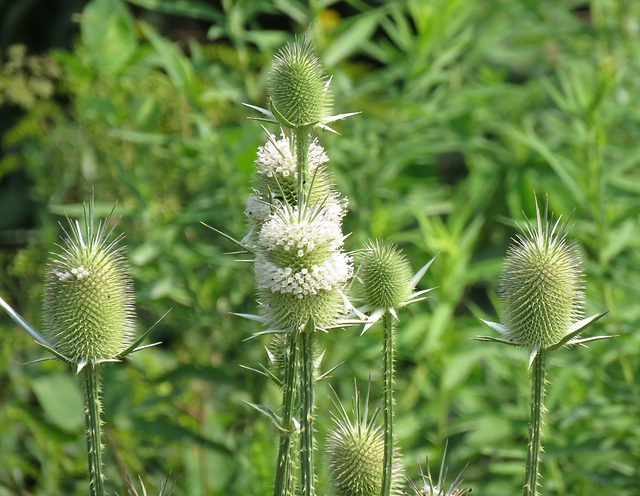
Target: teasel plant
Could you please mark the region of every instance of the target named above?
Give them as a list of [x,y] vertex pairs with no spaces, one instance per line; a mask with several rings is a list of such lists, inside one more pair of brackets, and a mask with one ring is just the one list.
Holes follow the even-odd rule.
[[44,326],[41,334],[0,297],[0,304],[10,317],[40,345],[53,355],[36,361],[59,359],[72,368],[81,379],[83,393],[90,489],[90,496],[104,496],[104,488],[100,377],[101,368],[105,363],[121,361],[132,353],[153,345],[140,345],[160,321],[139,337],[135,339],[135,318],[133,286],[121,243],[122,235],[112,237],[115,225],[111,223],[112,212],[104,221],[94,222],[94,195],[92,190],[87,211],[85,203],[83,225],[68,218],[68,229],[61,226],[64,232],[59,252],[51,255],[47,268],[43,304]]
[[462,478],[463,472],[460,472],[451,484],[447,486],[448,469],[446,466],[446,457],[448,444],[446,442],[437,478],[435,481],[430,469],[429,457],[427,457],[425,465],[426,467],[426,474],[421,465],[418,464],[420,478],[417,483],[410,479],[407,479],[410,489],[414,492],[415,496],[463,496],[472,492],[472,488],[462,488],[463,479]]
[[568,240],[568,220],[561,223],[561,216],[554,222],[548,211],[548,197],[546,197],[544,210],[542,214],[536,198],[536,218],[533,224],[525,217],[525,222],[507,252],[499,287],[499,298],[502,308],[503,324],[483,320],[488,326],[501,334],[501,338],[482,336],[478,340],[498,343],[525,348],[529,351],[529,367],[531,383],[530,414],[528,433],[528,449],[523,496],[535,496],[539,494],[539,466],[542,449],[542,429],[545,410],[544,403],[549,355],[560,348],[576,345],[584,346],[589,342],[614,336],[580,337],[580,333],[603,316],[606,312],[584,318],[584,273],[576,242]]
[[384,240],[370,240],[361,251],[361,260],[357,274],[362,287],[364,305],[358,311],[368,315],[362,334],[378,321],[382,320],[383,332],[382,361],[383,365],[383,422],[384,444],[382,481],[380,495],[385,496],[393,495],[395,445],[394,430],[394,387],[395,335],[398,319],[398,311],[410,304],[424,300],[433,288],[415,291],[416,286],[435,259],[435,256],[413,276],[409,261],[396,245]]
[[326,331],[349,323],[348,313],[353,309],[345,293],[347,285],[353,274],[353,258],[344,249],[342,221],[347,209],[347,200],[340,195],[326,166],[328,159],[314,133],[318,130],[336,132],[326,124],[355,114],[329,115],[332,102],[329,85],[331,78],[325,76],[312,42],[305,36],[284,47],[275,57],[267,81],[268,109],[244,104],[262,114],[255,120],[280,125],[280,139],[267,130],[267,142],[257,152],[255,186],[247,201],[246,215],[250,226],[249,232],[240,242],[213,228],[252,255],[261,314],[243,316],[261,322],[267,329],[255,335],[278,334],[277,353],[271,352],[270,360],[277,364],[278,374],[264,366],[260,371],[278,384],[282,391],[282,402],[279,415],[264,405],[251,405],[272,419],[280,434],[273,496],[297,495],[294,468],[294,437],[299,442],[299,495],[315,496],[314,430],[315,384],[327,374],[320,374],[316,338],[317,331]]
[[[378,423],[380,407],[378,407],[369,415],[371,377],[369,380],[366,395],[362,402],[356,381],[351,416],[334,391],[331,399],[335,408],[331,413],[335,425],[329,432],[326,445],[326,453],[331,491],[333,496],[379,496],[382,490],[384,473],[383,469],[385,446],[385,437],[382,424]],[[391,495],[402,496],[402,463],[398,449],[395,445],[392,452]]]

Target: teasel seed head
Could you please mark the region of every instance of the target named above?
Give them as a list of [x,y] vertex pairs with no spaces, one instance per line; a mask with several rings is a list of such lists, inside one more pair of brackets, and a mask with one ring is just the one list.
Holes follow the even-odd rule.
[[297,40],[292,44],[288,44],[276,55],[268,77],[267,86],[267,93],[270,99],[271,112],[282,125],[289,128],[302,128],[316,124],[324,119],[328,115],[331,105],[331,99],[326,78],[320,61],[314,52],[314,45],[306,37],[301,41]]
[[[332,400],[338,413],[331,413],[335,426],[330,430],[327,440],[326,454],[329,466],[329,476],[332,492],[336,496],[379,496],[382,487],[384,450],[384,434],[381,425],[376,423],[380,408],[376,409],[370,417],[368,410],[368,391],[365,401],[361,403],[357,386],[353,404],[353,419],[338,400]],[[401,488],[403,475],[400,453],[396,446],[394,451],[391,495],[403,495]]]
[[78,221],[69,221],[69,232],[65,231],[61,253],[53,255],[50,259],[47,270],[44,297],[44,333],[56,350],[75,364],[97,363],[114,359],[132,343],[134,332],[134,302],[132,282],[124,256],[124,248],[118,245],[122,235],[110,241],[113,228],[106,230],[111,217],[95,226],[93,219],[93,196],[90,201],[88,216],[85,209],[84,230]]
[[582,284],[584,277],[579,254],[575,243],[566,241],[567,229],[566,223],[560,224],[560,218],[553,224],[546,206],[543,217],[536,202],[537,225],[532,226],[528,221],[507,252],[500,284],[499,293],[503,311],[503,322],[510,338],[531,350],[545,349],[561,341],[570,332],[570,326],[582,318],[584,300]]
[[386,241],[378,240],[369,242],[362,251],[362,259],[358,274],[362,283],[365,303],[373,308],[396,309],[401,307],[409,298],[413,290],[411,282],[412,278],[412,271],[409,262],[398,247]]

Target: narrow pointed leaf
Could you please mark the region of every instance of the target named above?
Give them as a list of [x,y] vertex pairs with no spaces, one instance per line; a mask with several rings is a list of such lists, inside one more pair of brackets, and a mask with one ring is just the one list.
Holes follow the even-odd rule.
[[248,402],[244,402],[267,417],[268,417],[280,432],[285,434],[289,434],[292,432],[283,428],[280,417],[275,414],[272,410],[265,406]]
[[47,348],[51,348],[52,345],[36,330],[11,307],[4,299],[0,297],[0,306],[5,310],[12,320],[16,323],[36,341],[40,344]]
[[118,355],[117,358],[121,359],[125,357],[129,354],[136,350],[137,347],[147,338],[150,334],[160,323],[167,316],[170,310],[163,315],[144,333],[132,344]]
[[437,253],[432,259],[428,262],[414,275],[410,281],[411,288],[415,287],[422,278],[431,265],[434,261],[438,255]]

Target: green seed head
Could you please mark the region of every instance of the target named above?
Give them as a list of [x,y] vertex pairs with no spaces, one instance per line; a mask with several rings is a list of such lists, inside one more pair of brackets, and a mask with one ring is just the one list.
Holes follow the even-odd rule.
[[132,281],[128,274],[122,247],[117,246],[120,236],[111,242],[107,241],[112,231],[106,232],[107,222],[100,222],[96,229],[93,223],[93,210],[91,201],[88,217],[85,211],[85,225],[84,234],[79,222],[70,222],[70,232],[63,240],[62,253],[55,255],[50,259],[46,276],[46,287],[44,295],[44,327],[46,336],[57,350],[75,364],[95,362],[114,358],[131,344],[134,331],[134,315]]
[[509,249],[505,261],[500,287],[500,295],[504,316],[504,324],[515,341],[530,349],[543,349],[558,343],[569,331],[569,327],[582,317],[583,311],[583,293],[581,285],[583,276],[579,255],[575,244],[566,242],[566,224],[560,225],[560,219],[552,226],[546,211],[543,219],[537,206],[537,226],[533,227],[528,223]]
[[[329,432],[327,443],[327,458],[329,465],[329,477],[333,493],[337,496],[379,496],[382,486],[384,450],[384,435],[381,425],[376,425],[377,409],[369,419],[366,401],[363,410],[356,390],[356,397],[354,401],[354,419],[350,418],[343,406],[338,402],[334,402],[338,410],[338,414],[331,413],[336,426]],[[395,448],[394,453],[391,495],[401,495],[402,467],[399,451]]]
[[277,54],[271,68],[267,84],[267,93],[270,99],[271,109],[275,117],[285,126],[291,128],[298,128],[313,125],[319,122],[328,115],[331,104],[331,99],[328,91],[327,80],[324,76],[321,64],[314,52],[314,45],[305,39],[301,42],[297,40],[293,44],[289,44]]
[[397,309],[409,298],[413,289],[410,284],[412,276],[411,266],[406,258],[396,246],[388,242],[377,240],[368,242],[363,251],[363,256],[358,275],[362,282],[365,303],[375,308],[390,308]]

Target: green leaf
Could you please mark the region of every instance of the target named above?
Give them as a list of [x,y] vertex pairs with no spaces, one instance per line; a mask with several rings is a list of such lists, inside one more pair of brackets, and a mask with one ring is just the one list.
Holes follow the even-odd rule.
[[290,433],[289,431],[283,428],[281,419],[272,410],[265,406],[248,402],[244,402],[267,417],[268,417],[276,427],[281,433]]
[[324,63],[328,66],[333,66],[358,50],[360,46],[367,42],[378,25],[379,20],[382,16],[382,10],[373,10],[368,14],[360,18],[350,26],[339,36],[334,41],[325,52],[323,57]]
[[142,7],[146,9],[178,16],[188,17],[215,22],[220,22],[224,20],[223,14],[213,7],[206,3],[195,0],[126,0],[130,3]]
[[36,378],[31,381],[32,388],[46,415],[54,424],[67,431],[72,431],[77,429],[81,426],[82,422],[83,401],[79,386],[77,384],[68,373],[61,372],[57,373],[53,373]]
[[155,50],[160,60],[162,67],[166,70],[169,77],[174,85],[188,96],[194,96],[195,84],[195,72],[193,67],[187,57],[174,44],[169,42],[161,36],[147,23],[141,22],[140,27],[143,33]]
[[82,14],[82,19],[80,28],[83,45],[87,50],[88,55],[97,67],[107,72],[118,73],[130,59],[137,47],[134,21],[130,12],[120,0],[95,0],[88,3]]

